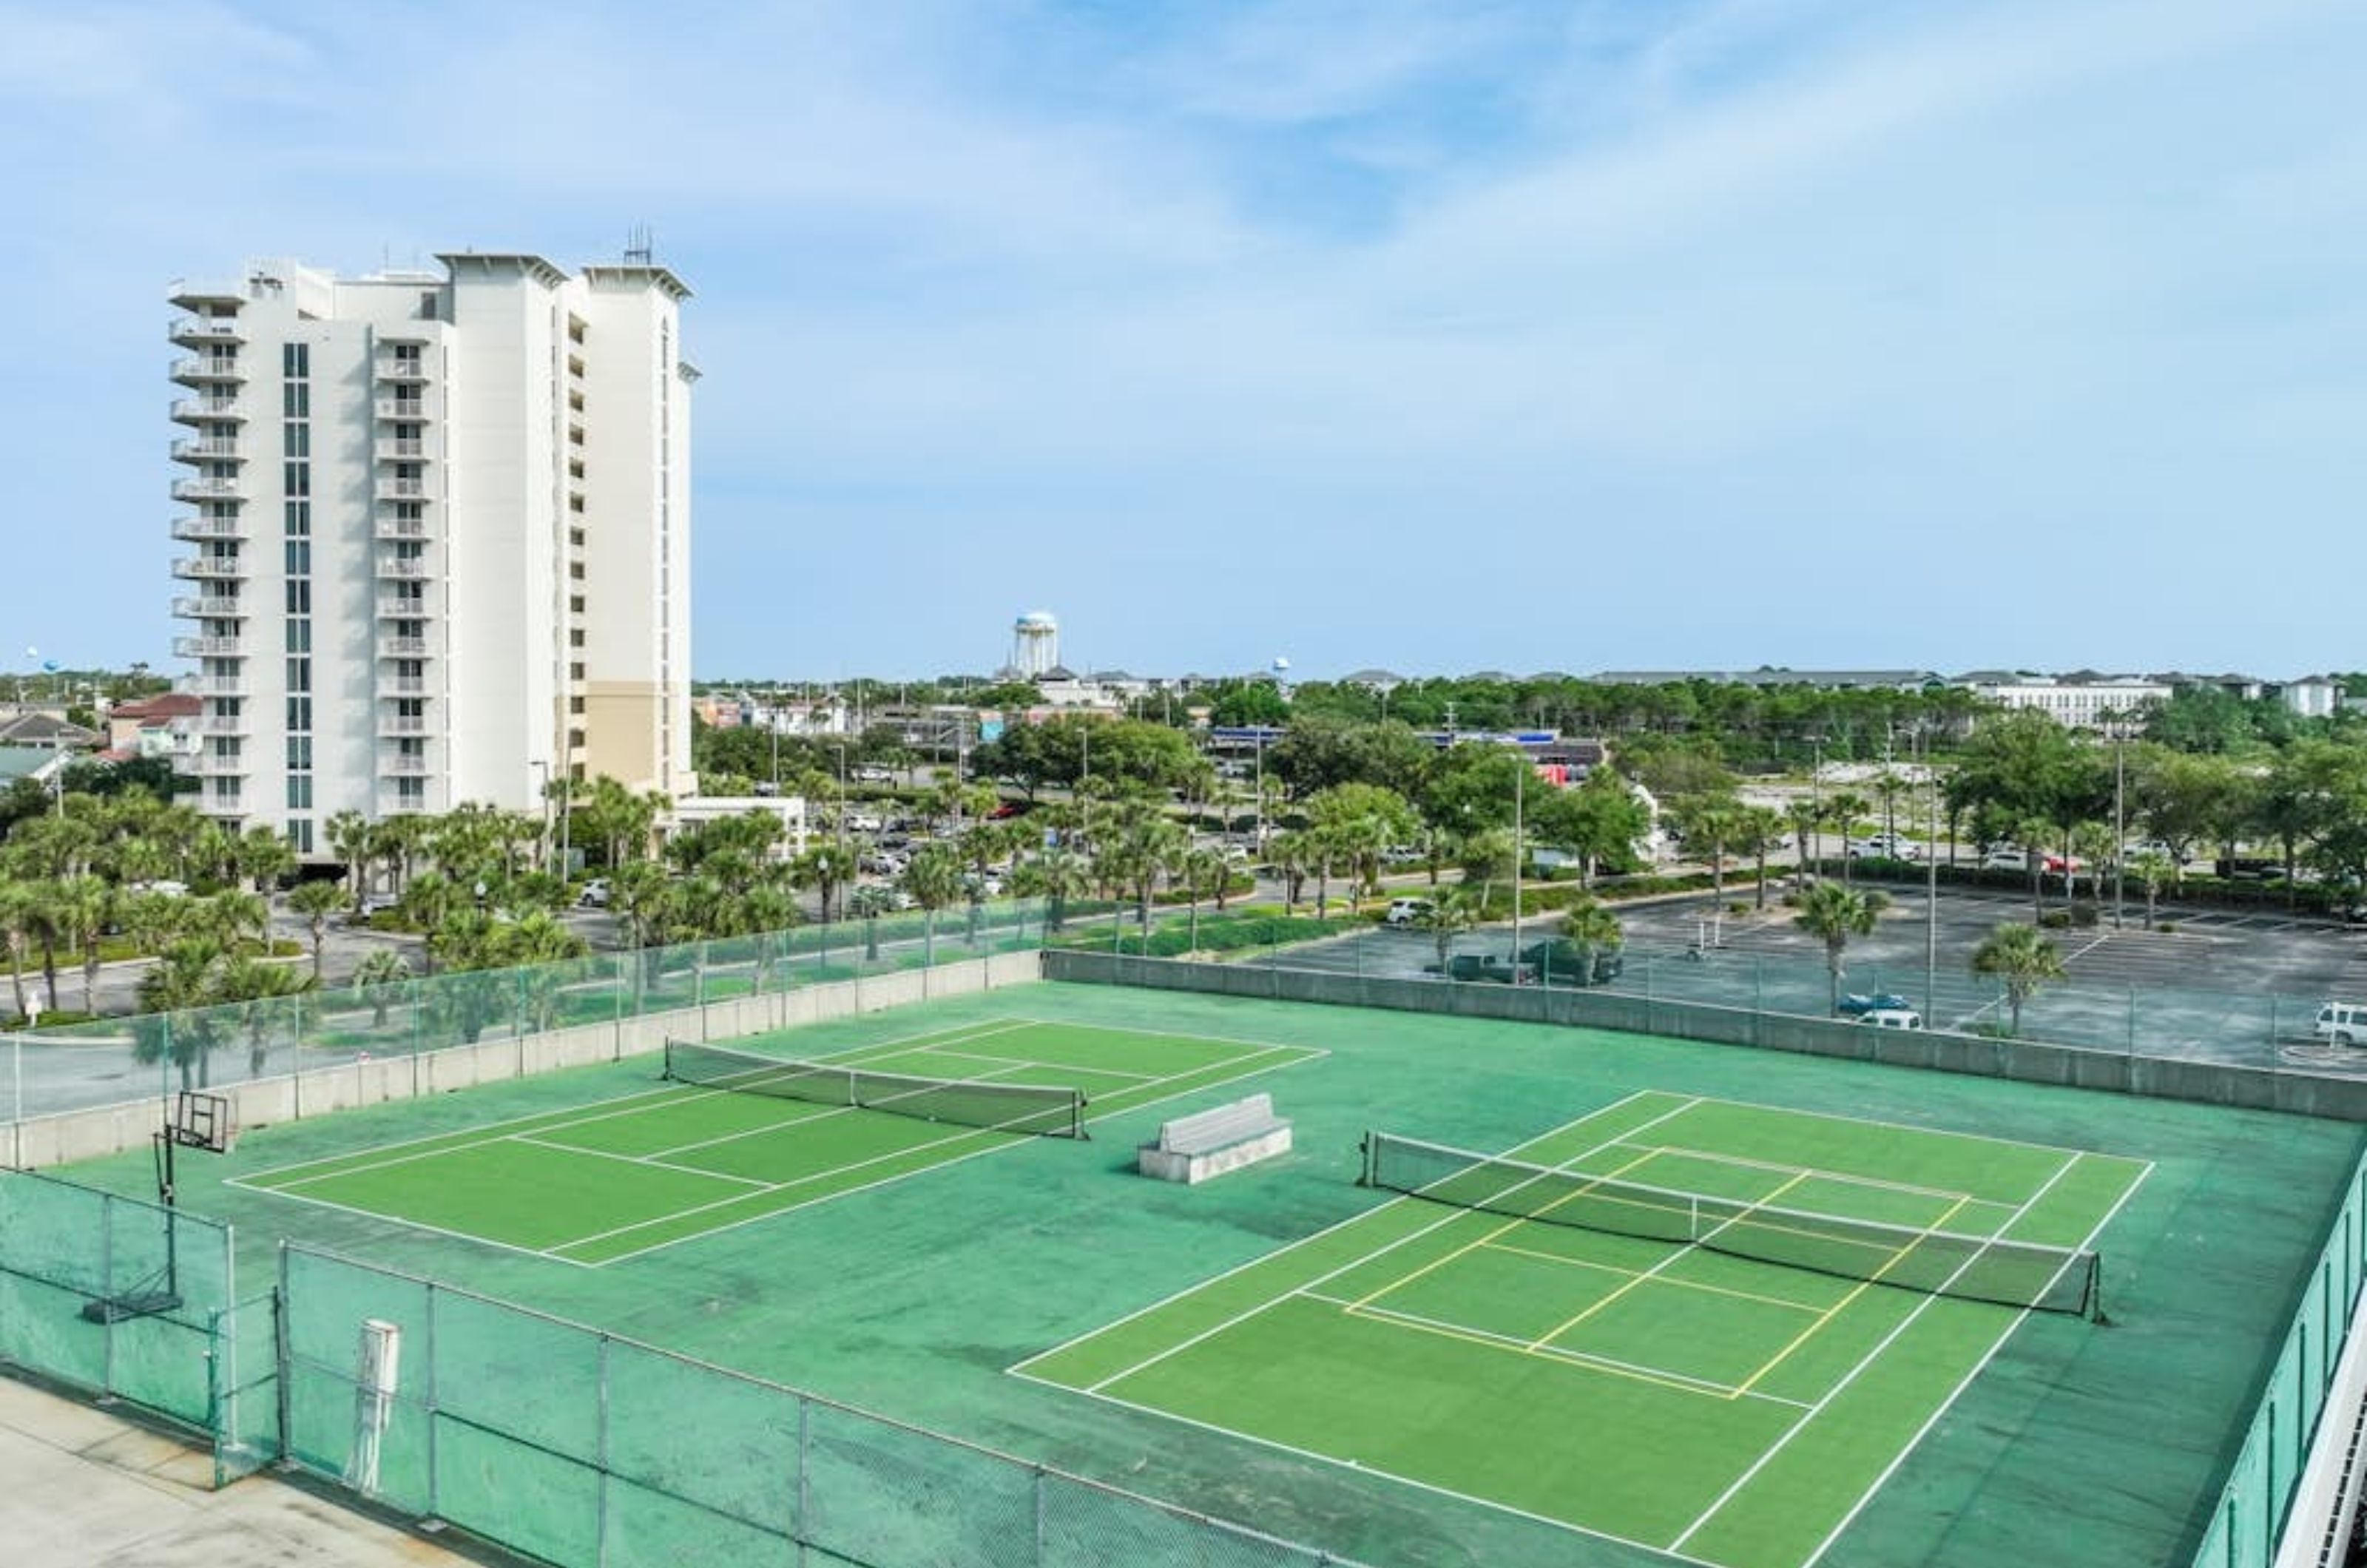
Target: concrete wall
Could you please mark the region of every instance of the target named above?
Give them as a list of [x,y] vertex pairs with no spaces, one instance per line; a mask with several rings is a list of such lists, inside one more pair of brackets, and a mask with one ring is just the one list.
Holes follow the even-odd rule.
[[[764,1032],[1033,982],[1040,977],[1040,955],[1031,950],[762,995],[738,997],[693,1007],[521,1036],[504,1036],[431,1052],[382,1057],[222,1087],[242,1130],[300,1120],[351,1108],[447,1092],[535,1074],[659,1052],[668,1037],[723,1042]],[[26,1120],[1,1130],[8,1165],[29,1170],[148,1146],[160,1123],[157,1100],[146,1098],[127,1103]]]
[[1604,1029],[2029,1082],[2367,1122],[2367,1080],[2111,1052],[1946,1032],[1873,1029],[1852,1021],[1786,1015],[1597,991],[1367,977],[1321,972],[1140,958],[1084,951],[1053,950],[1043,953],[1045,978]]

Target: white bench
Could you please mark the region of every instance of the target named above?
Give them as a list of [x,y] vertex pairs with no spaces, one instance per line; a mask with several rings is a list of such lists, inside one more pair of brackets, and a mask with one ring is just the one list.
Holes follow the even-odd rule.
[[1164,1122],[1155,1142],[1138,1145],[1138,1171],[1162,1179],[1193,1184],[1289,1150],[1292,1143],[1291,1122],[1274,1114],[1269,1095],[1261,1093],[1232,1103]]

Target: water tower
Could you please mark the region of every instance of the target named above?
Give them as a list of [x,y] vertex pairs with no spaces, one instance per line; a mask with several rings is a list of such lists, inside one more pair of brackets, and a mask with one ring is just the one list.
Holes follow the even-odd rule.
[[1009,668],[1021,680],[1037,680],[1059,664],[1058,620],[1049,612],[1035,611],[1021,615],[1014,623]]

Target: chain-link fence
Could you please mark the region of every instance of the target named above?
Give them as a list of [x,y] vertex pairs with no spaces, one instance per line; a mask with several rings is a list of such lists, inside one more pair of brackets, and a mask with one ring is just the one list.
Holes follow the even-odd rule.
[[[304,1075],[587,1025],[620,1024],[636,1018],[1036,948],[1043,941],[1046,907],[1034,900],[1004,900],[805,925],[784,931],[609,953],[535,966],[425,975],[205,1009],[118,1018],[12,1032],[0,1041],[0,1105],[12,1122],[164,1096],[181,1089],[217,1089],[264,1079],[303,1079]],[[1076,919],[1085,908],[1071,902],[1062,918]]]
[[2292,1327],[2271,1372],[2245,1440],[2195,1560],[2195,1568],[2268,1568],[2276,1561],[2302,1472],[2306,1464],[2362,1281],[2367,1280],[2367,1161],[2362,1163],[2334,1221],[2327,1247],[2309,1280]]
[[291,1244],[283,1249],[289,1459],[400,1512],[442,1519],[564,1568],[633,1568],[685,1562],[930,1564],[934,1568],[1097,1568],[1113,1562],[1251,1568],[1345,1561],[640,1344],[447,1286]]

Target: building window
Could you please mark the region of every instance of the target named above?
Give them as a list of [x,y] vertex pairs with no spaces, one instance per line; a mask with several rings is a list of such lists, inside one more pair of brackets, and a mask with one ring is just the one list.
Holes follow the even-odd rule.
[[283,425],[283,455],[289,457],[299,458],[309,457],[309,423],[290,422]]
[[288,768],[294,772],[309,772],[312,765],[311,737],[308,734],[296,734],[287,738]]
[[[311,854],[313,850],[313,825],[309,818],[290,818],[286,825],[286,840],[290,848],[300,854]],[[309,807],[309,797],[305,804]]]
[[309,419],[309,382],[290,381],[283,384],[283,417],[293,420]]
[[292,615],[308,615],[311,612],[311,584],[309,579],[289,580],[285,584],[286,613]]
[[309,774],[292,774],[287,778],[287,806],[292,809],[309,809],[312,804],[312,777]]
[[289,497],[309,497],[309,462],[288,462],[283,465],[283,493]]
[[311,513],[309,501],[290,501],[284,502],[284,532],[292,537],[310,536],[311,528]]
[[291,577],[301,577],[310,575],[310,542],[300,539],[290,539],[284,545],[285,569],[286,574]]
[[283,622],[285,628],[285,651],[291,654],[306,654],[311,651],[311,622],[309,618],[289,618]]
[[292,658],[286,660],[287,688],[291,694],[310,693],[311,660],[307,658]]
[[290,342],[283,344],[283,375],[290,379],[309,378],[309,344],[299,342]]
[[308,696],[290,696],[286,701],[287,728],[291,731],[308,731],[311,729],[311,699]]

